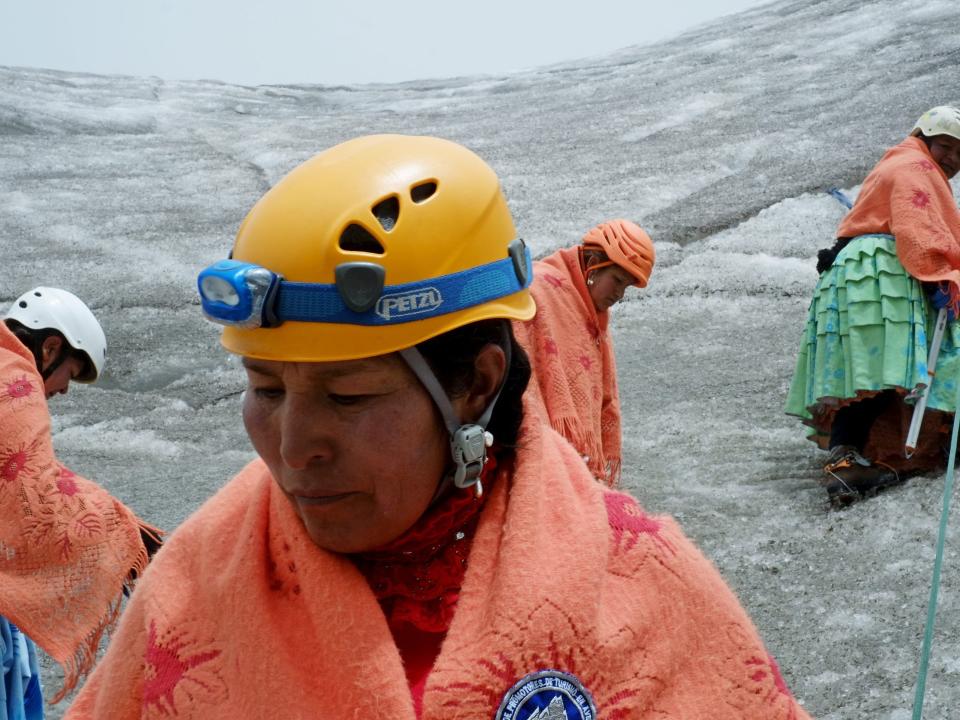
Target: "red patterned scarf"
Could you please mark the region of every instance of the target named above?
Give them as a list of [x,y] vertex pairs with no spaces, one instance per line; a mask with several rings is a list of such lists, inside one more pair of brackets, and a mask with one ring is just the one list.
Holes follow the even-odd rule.
[[358,568],[363,573],[384,610],[389,626],[395,631],[406,623],[422,631],[432,633],[446,633],[453,617],[465,573],[471,543],[485,498],[492,487],[489,479],[495,478],[496,459],[491,452],[480,479],[486,492],[480,498],[472,491],[457,490],[446,495],[432,507],[403,535],[387,545],[376,550],[352,556]]

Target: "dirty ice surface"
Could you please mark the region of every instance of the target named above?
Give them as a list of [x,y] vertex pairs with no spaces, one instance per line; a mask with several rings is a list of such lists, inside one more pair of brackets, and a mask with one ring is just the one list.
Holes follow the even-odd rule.
[[[290,86],[248,87],[0,67],[0,305],[38,283],[67,287],[88,301],[102,320],[111,345],[104,381],[53,401],[56,448],[67,465],[104,485],[143,517],[171,530],[253,456],[238,417],[242,370],[217,345],[218,329],[202,320],[193,286],[198,268],[225,256],[240,220],[256,199],[293,166],[325,147],[358,134],[380,132],[435,134],[463,142],[489,161],[500,174],[521,234],[540,255],[577,241],[586,229],[605,218],[625,216],[644,224],[658,243],[658,264],[647,291],[635,291],[612,312],[624,415],[625,483],[651,511],[674,514],[722,571],[753,617],[793,690],[815,718],[909,719],[934,552],[942,478],[921,478],[844,511],[828,511],[818,480],[820,456],[782,409],[811,287],[816,249],[829,244],[844,208],[823,190],[836,185],[852,193],[886,147],[898,142],[927,107],[960,101],[960,6],[952,0],[836,0],[830,3],[781,1],[701,27],[670,41],[517,74],[352,87]],[[924,717],[951,718],[960,706],[960,568],[955,529],[948,545]]]

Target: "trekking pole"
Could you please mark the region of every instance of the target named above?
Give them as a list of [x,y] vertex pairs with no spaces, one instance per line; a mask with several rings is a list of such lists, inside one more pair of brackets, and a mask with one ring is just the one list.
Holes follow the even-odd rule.
[[[927,672],[931,647],[946,534],[955,475],[954,470],[960,415],[960,382],[958,382],[954,408],[954,418],[952,428],[950,452],[945,480],[942,507],[928,609],[921,654],[914,704],[912,720],[921,720]],[[941,315],[946,311],[941,310]]]
[[927,371],[929,379],[924,387],[920,397],[915,405],[905,445],[904,453],[906,458],[911,458],[916,449],[917,442],[931,387],[934,378],[936,365],[948,317],[948,312],[946,308],[941,308],[938,314],[932,343],[929,351],[927,363]]

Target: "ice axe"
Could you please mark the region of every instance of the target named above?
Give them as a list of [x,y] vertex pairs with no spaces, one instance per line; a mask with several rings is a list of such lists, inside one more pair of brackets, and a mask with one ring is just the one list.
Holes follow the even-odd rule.
[[920,430],[928,399],[929,392],[935,375],[935,369],[948,317],[948,308],[941,308],[938,314],[934,334],[927,361],[927,371],[929,380],[924,387],[920,396],[915,405],[905,445],[905,457],[910,459],[915,451]]
[[838,188],[832,187],[825,191],[839,201],[847,210],[851,209],[853,204],[846,194]]

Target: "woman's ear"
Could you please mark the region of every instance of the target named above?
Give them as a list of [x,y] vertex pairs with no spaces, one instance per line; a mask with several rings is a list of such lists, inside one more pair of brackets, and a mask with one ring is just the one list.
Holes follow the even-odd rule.
[[490,343],[481,349],[474,361],[474,377],[472,386],[466,394],[457,399],[462,405],[457,409],[463,422],[475,422],[483,413],[501,386],[507,372],[505,352],[498,344]]
[[45,338],[41,346],[41,353],[42,367],[39,369],[42,374],[59,356],[63,347],[63,339],[59,336],[54,334]]

